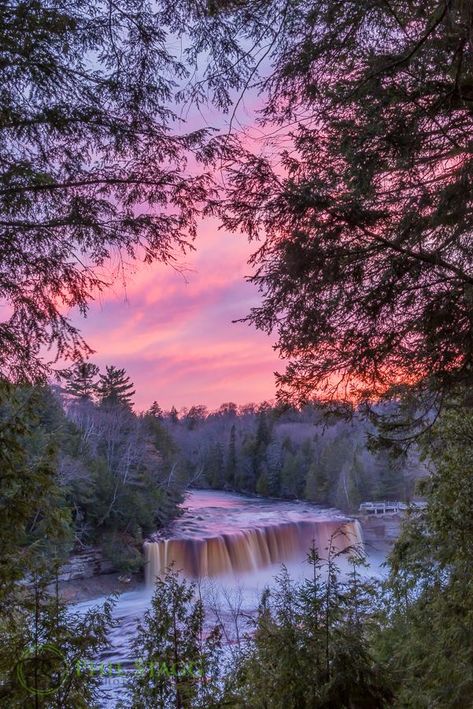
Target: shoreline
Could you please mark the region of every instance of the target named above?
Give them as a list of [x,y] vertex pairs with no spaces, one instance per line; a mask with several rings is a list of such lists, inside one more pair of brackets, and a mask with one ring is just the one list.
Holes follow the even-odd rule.
[[144,579],[141,574],[126,575],[115,572],[114,573],[95,575],[88,578],[77,578],[72,580],[59,582],[59,593],[62,599],[68,603],[75,603],[91,601],[114,594],[120,594],[132,591],[144,590],[145,586]]

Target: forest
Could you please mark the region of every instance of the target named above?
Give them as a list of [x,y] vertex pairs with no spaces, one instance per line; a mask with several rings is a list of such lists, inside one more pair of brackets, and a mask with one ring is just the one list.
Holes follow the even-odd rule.
[[[178,412],[174,407],[164,413],[155,401],[146,412],[138,414],[133,411],[133,384],[124,369],[107,366],[104,374],[90,361],[65,371],[57,385],[13,390],[9,407],[20,401],[35,409],[34,419],[25,423],[29,430],[26,452],[29,461],[49,453],[57,466],[55,504],[58,510],[67,511],[68,543],[64,548],[64,555],[94,545],[100,547],[105,557],[119,570],[130,572],[142,570],[142,545],[147,536],[166,528],[179,513],[185,490],[193,487],[232,491],[274,498],[307,500],[326,507],[335,507],[349,513],[357,512],[360,502],[367,500],[398,500],[408,502],[414,497],[416,481],[427,473],[418,452],[412,449],[404,456],[394,456],[389,449],[369,450],[375,429],[365,418],[355,412],[349,419],[334,413],[327,417],[323,407],[314,402],[301,410],[264,403],[238,406],[228,402],[212,412],[200,404]],[[8,408],[2,408],[3,416],[8,416]]]
[[[454,709],[473,706],[473,404],[473,5],[467,0],[88,0],[5,0],[0,5],[0,702],[6,708],[83,709],[103,706],[101,676],[76,669],[109,652],[116,598],[79,612],[61,596],[58,577],[70,551],[92,543],[126,572],[139,571],[144,537],[175,519],[187,487],[207,487],[293,500],[301,498],[353,512],[364,498],[425,498],[427,507],[407,513],[381,582],[365,577],[358,548],[346,549],[352,573],[339,575],[337,554],[309,549],[307,582],[295,583],[283,568],[242,631],[228,639],[228,626],[204,607],[198,588],[172,568],[156,582],[153,598],[134,635],[143,666],[128,678],[121,704],[138,708],[365,709],[377,708]],[[80,324],[104,293],[152,265],[181,272],[210,227],[225,240],[237,235],[252,247],[247,278],[257,296],[234,316],[271,338],[280,361],[273,403],[243,406],[224,403],[216,412],[189,401],[190,409],[163,411],[155,401],[146,412],[133,411],[134,386],[120,358],[100,370]],[[178,296],[166,305],[174,314],[182,306]],[[159,381],[149,397],[159,399]]]

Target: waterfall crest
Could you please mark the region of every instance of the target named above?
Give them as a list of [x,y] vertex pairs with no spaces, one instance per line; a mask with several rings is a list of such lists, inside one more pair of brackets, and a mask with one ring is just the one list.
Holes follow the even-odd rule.
[[288,521],[226,532],[212,536],[173,538],[152,542],[144,542],[146,584],[152,586],[156,577],[162,575],[170,564],[174,562],[176,569],[193,578],[212,577],[233,573],[250,572],[275,564],[281,564],[297,558],[303,559],[314,543],[321,557],[326,558],[330,543],[337,552],[351,546],[362,547],[363,543],[360,524],[357,520],[322,519],[316,520]]

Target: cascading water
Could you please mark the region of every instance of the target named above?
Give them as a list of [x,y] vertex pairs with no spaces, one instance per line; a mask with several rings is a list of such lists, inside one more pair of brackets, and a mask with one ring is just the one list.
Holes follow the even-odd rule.
[[193,497],[193,506],[174,526],[173,533],[170,538],[144,542],[146,585],[152,585],[156,576],[161,576],[171,563],[187,576],[197,578],[249,573],[272,566],[298,559],[303,560],[310,548],[314,545],[322,558],[326,558],[330,545],[335,553],[350,547],[362,547],[362,537],[359,522],[341,516],[334,511],[320,510],[313,506],[301,503],[283,503],[245,498],[227,494],[224,507],[215,506],[216,493],[194,492]]
[[[232,635],[235,620],[234,609],[238,608],[242,618],[252,617],[260,601],[263,589],[274,582],[274,576],[279,573],[281,562],[287,565],[291,578],[301,580],[311,572],[305,558],[313,542],[322,558],[327,558],[327,547],[332,543],[334,550],[339,551],[351,546],[363,547],[360,524],[336,511],[301,502],[283,502],[214,491],[193,491],[186,497],[184,514],[173,523],[167,539],[160,539],[156,537],[145,544],[147,588],[121,594],[113,613],[117,624],[109,633],[111,648],[101,655],[98,662],[118,663],[126,669],[132,667],[137,658],[133,656],[132,643],[136,635],[136,627],[149,606],[155,578],[174,560],[176,569],[181,569],[190,578],[202,578],[198,591],[211,615],[218,606],[219,618],[228,624],[228,636]],[[113,679],[103,677],[102,689],[110,697],[99,706],[108,709],[117,706],[117,701],[124,698],[123,676]],[[78,611],[97,604],[100,599],[77,606]],[[336,561],[343,567],[342,556]]]

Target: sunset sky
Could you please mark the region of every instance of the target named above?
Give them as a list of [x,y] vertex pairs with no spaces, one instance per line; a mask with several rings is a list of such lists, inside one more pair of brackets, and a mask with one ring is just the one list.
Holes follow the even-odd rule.
[[[273,399],[275,393],[274,372],[284,370],[284,365],[273,349],[274,340],[248,324],[231,322],[246,316],[260,298],[255,287],[244,280],[252,271],[246,260],[259,244],[250,244],[242,234],[229,234],[218,228],[218,222],[206,219],[200,226],[194,252],[180,256],[179,264],[185,275],[159,263],[149,266],[136,262],[129,264],[125,280],[117,267],[113,277],[114,285],[92,303],[86,320],[74,318],[88,344],[97,352],[90,359],[101,367],[110,364],[126,368],[136,388],[135,403],[137,410],[145,410],[156,399],[163,409],[187,407],[200,402],[213,409],[224,402],[232,401],[238,404]],[[232,120],[243,140],[257,151],[264,148],[264,131],[255,126],[255,114],[261,101],[254,91],[247,90]],[[197,111],[181,112],[187,130],[206,127],[226,132],[230,129],[229,117],[208,106]]]
[[242,236],[220,232],[215,224],[207,220],[201,227],[194,252],[181,258],[180,265],[185,268],[185,277],[170,266],[133,264],[128,269],[125,286],[118,268],[111,289],[106,291],[92,304],[86,320],[75,319],[88,343],[97,353],[90,359],[101,367],[109,363],[126,368],[136,386],[135,404],[138,410],[146,409],[155,399],[164,408],[189,406],[200,402],[212,408],[227,400],[242,403],[272,398],[274,394],[274,371],[284,369],[272,347],[273,339],[243,323],[232,324],[232,320],[245,316],[258,300],[256,289],[243,278],[251,272],[246,260],[255,247]]

